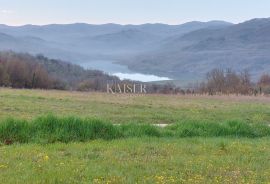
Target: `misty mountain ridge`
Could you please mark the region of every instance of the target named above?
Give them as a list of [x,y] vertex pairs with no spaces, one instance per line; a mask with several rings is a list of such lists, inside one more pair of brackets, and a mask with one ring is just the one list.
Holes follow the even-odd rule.
[[[55,24],[40,26],[33,25],[15,26],[0,25],[0,33],[4,33],[10,36],[11,41],[17,40],[17,45],[4,43],[0,39],[0,46],[1,50],[13,50],[19,52],[28,52],[32,54],[38,54],[40,53],[52,58],[61,59],[69,61],[78,64],[100,59],[113,60],[117,61],[132,57],[142,52],[157,49],[157,47],[164,38],[182,34],[195,30],[208,27],[219,27],[231,25],[230,23],[219,21],[212,21],[210,22],[193,22],[180,25],[154,24],[132,25],[107,24],[99,25],[94,25],[81,23],[61,25]],[[37,39],[41,39],[39,44]],[[28,37],[32,39],[25,40]]]
[[195,21],[179,25],[155,24],[131,25],[106,24],[102,25],[95,25],[79,23],[75,24],[59,25],[55,24],[42,26],[29,25],[21,26],[12,26],[0,25],[0,50],[13,50],[19,52],[28,52],[32,54],[43,54],[49,57],[65,60],[76,64],[87,63],[90,67],[92,62],[99,60],[107,60],[128,66],[131,71],[168,77],[175,79],[193,79],[195,80],[202,79],[208,71],[215,67],[226,68],[231,68],[238,70],[249,69],[254,79],[262,73],[266,73],[270,71],[270,54],[268,53],[270,48],[270,19],[255,19],[239,24],[233,24],[222,21],[198,22]]
[[254,79],[258,78],[261,73],[270,73],[270,56],[269,52],[270,46],[270,19],[255,19],[240,24],[232,25],[227,27],[214,29],[204,29],[196,30],[180,36],[167,40],[166,44],[159,49],[151,52],[140,55],[135,58],[136,62],[130,61],[128,65],[132,68],[135,68],[139,71],[152,73],[154,71],[159,75],[164,75],[181,79],[192,77],[199,80],[210,70],[214,68],[232,68],[239,71],[246,69],[250,71]]

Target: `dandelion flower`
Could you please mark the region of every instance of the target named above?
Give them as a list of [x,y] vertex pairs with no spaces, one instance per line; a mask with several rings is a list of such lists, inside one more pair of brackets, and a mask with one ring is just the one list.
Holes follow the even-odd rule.
[[47,155],[45,155],[43,159],[46,161],[49,160],[49,156]]

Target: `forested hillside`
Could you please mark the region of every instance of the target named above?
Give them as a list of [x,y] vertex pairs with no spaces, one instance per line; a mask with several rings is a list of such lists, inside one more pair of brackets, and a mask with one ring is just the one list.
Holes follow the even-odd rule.
[[80,89],[87,84],[87,88],[97,91],[98,90],[105,90],[104,85],[108,81],[118,81],[120,80],[116,77],[108,75],[100,71],[92,70],[86,70],[79,66],[62,61],[61,60],[49,59],[41,55],[35,56],[30,55],[22,53],[6,52],[0,52],[0,86],[12,87],[17,88],[30,88],[53,89],[69,89],[78,90]]

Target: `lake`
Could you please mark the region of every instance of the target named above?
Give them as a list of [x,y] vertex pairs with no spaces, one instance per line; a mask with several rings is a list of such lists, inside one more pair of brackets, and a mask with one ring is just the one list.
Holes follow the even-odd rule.
[[122,80],[125,79],[139,81],[144,82],[163,81],[167,80],[171,80],[170,78],[166,77],[162,77],[154,75],[150,75],[146,74],[138,73],[132,71],[126,66],[118,64],[114,61],[104,60],[95,60],[97,61],[92,61],[87,63],[83,63],[80,65],[86,69],[91,69],[100,70],[111,75],[117,76],[118,77]]

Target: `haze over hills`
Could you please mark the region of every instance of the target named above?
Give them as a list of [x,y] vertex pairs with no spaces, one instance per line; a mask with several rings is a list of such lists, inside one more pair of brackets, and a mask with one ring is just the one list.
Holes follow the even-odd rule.
[[236,70],[249,70],[254,78],[256,78],[262,73],[266,73],[270,71],[270,19],[255,19],[243,23],[222,28],[214,29],[204,29],[198,30],[170,39],[160,48],[152,52],[136,57],[136,62],[130,61],[129,65],[130,67],[140,71],[151,72],[156,72],[156,74],[185,79],[185,78],[189,77],[200,79],[212,68],[232,68]]
[[201,22],[191,22],[179,25],[154,24],[134,25],[123,25],[113,24],[95,25],[76,23],[78,24],[59,25],[55,24],[42,26],[28,25],[16,27],[4,25],[0,25],[0,50],[12,50],[18,52],[28,52],[31,54],[43,54],[51,58],[60,59],[92,68],[96,69],[100,69],[110,73],[117,72],[137,72],[147,74],[152,74],[165,77],[169,77],[173,79],[192,80],[198,80],[203,78],[207,72],[213,68],[219,67],[226,68],[230,67],[236,70],[248,69],[255,78],[262,73],[270,72],[270,19],[256,19],[235,25],[230,23],[221,21]]

